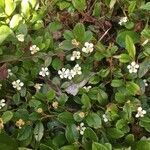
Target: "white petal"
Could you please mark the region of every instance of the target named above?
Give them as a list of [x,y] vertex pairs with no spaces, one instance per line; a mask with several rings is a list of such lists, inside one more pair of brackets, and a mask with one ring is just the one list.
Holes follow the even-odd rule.
[[143,112],[141,113],[146,114],[146,111],[144,110],[141,111]]
[[87,48],[83,47],[82,50],[83,52],[87,53]]
[[84,125],[83,121],[82,123],[81,121],[80,126],[83,127]]
[[139,118],[139,114],[137,113],[135,117],[138,118]]
[[137,65],[136,63],[135,68],[137,68],[138,70],[139,66],[138,63]]
[[129,65],[128,64],[127,69],[131,69],[131,65]]
[[89,46],[89,43],[87,42],[85,42],[84,46],[87,47]]
[[83,135],[84,133],[84,131],[80,131],[80,134]]
[[134,60],[131,64],[131,66],[135,66],[136,64],[136,62]]
[[142,107],[138,107],[137,110],[138,111],[142,111]]
[[71,56],[70,60],[73,61],[75,60],[75,57],[73,56]]
[[129,73],[132,73],[133,72],[132,69],[129,69]]
[[25,84],[22,82],[18,85],[23,86]]

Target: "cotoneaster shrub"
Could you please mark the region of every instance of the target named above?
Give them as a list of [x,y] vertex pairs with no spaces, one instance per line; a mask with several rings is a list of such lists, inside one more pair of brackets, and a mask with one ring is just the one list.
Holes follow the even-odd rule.
[[96,0],[31,0],[0,0],[0,150],[104,150],[150,150],[150,90],[149,86],[150,78],[149,74],[150,64],[150,28],[149,24],[150,14],[150,2],[143,0],[104,0],[100,1]]

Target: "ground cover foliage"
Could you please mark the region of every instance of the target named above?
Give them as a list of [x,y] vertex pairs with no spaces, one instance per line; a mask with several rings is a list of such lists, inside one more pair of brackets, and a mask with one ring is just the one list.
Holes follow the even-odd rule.
[[38,0],[0,0],[0,150],[104,150],[150,150],[150,90],[149,86],[150,78],[149,74],[150,64],[150,28],[149,24],[150,14],[150,2],[143,0]]

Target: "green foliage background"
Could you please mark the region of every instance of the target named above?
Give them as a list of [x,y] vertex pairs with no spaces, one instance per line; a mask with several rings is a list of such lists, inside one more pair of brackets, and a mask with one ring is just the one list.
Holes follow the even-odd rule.
[[[2,84],[0,91],[0,99],[6,99],[6,106],[0,109],[0,118],[2,119],[4,127],[0,129],[0,150],[75,150],[150,150],[150,100],[149,96],[150,88],[143,83],[145,78],[149,84],[150,80],[149,72],[150,66],[150,2],[143,0],[45,0],[0,0],[0,84]],[[82,75],[78,75],[71,80],[61,79],[58,74],[58,70],[64,67],[69,68],[73,67],[76,63],[80,65],[82,69]],[[94,51],[90,54],[83,53],[80,59],[73,62],[69,60],[73,51],[77,50],[81,52],[85,42],[90,42],[94,44]],[[134,61],[140,65],[137,73],[129,73],[127,66]],[[19,92],[12,87],[12,82],[18,79],[19,79],[25,84]],[[48,77],[40,77],[39,73],[42,67],[48,67],[50,74]],[[135,118],[138,106],[147,111],[144,117]],[[41,50],[32,56],[29,49],[31,45],[36,45]],[[83,121],[86,129],[83,135],[80,135],[77,128]],[[26,123],[19,129],[15,124],[20,118]],[[121,18],[126,16],[129,20],[122,25],[117,24]],[[42,88],[37,92],[34,87],[35,83],[39,83],[43,84]],[[23,34],[25,38],[24,42],[20,42],[16,37],[19,34]],[[72,39],[76,39],[80,44],[76,46],[72,44]],[[92,87],[88,92],[83,88],[86,84]],[[103,114],[107,115],[109,121],[104,123]],[[13,75],[8,78],[8,69],[12,70]],[[54,108],[52,104],[57,101],[58,103],[58,108]],[[79,116],[82,111],[86,115],[83,117]],[[37,111],[39,108],[44,110],[40,113]]]

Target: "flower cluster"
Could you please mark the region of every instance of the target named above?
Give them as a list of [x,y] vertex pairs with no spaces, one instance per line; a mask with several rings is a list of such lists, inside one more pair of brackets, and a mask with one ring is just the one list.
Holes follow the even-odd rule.
[[41,75],[43,77],[50,75],[49,74],[48,68],[46,67],[42,67],[40,73],[39,71],[39,75]]
[[70,59],[72,61],[76,60],[74,59],[79,59],[81,54],[80,51],[73,51],[72,55]]
[[83,135],[85,130],[86,130],[86,126],[85,128],[83,121],[82,124],[81,122],[79,126],[77,126],[77,130],[79,131],[81,135]]
[[58,71],[58,73],[61,79],[66,78],[68,78],[70,81],[73,77],[74,78],[75,75],[81,75],[82,74],[81,67],[80,68],[79,64],[76,64],[73,69],[69,70],[71,69],[62,68],[62,69]]
[[141,108],[143,107],[138,107],[137,109],[137,113],[135,117],[137,118],[141,117],[145,117],[144,116],[146,113],[146,111]]
[[13,88],[18,89],[16,90],[20,91],[22,86],[24,86],[24,83],[22,82],[18,79],[18,80],[12,82]]
[[128,18],[126,17],[121,17],[120,22],[119,20],[119,25],[121,25],[121,26],[125,24],[128,20]]
[[57,103],[59,102],[55,101],[52,103],[52,107],[55,109],[57,109],[59,104]]
[[34,86],[37,92],[38,91],[41,89],[42,85],[43,84],[36,83]]
[[0,109],[1,109],[6,105],[5,100],[6,99],[1,99],[0,102]]
[[85,42],[83,49],[82,47],[82,52],[86,53],[89,54],[87,53],[92,53],[94,49],[94,47],[93,43]]
[[75,39],[74,39],[70,42],[72,42],[72,46],[73,45],[77,47],[78,47],[80,43]]
[[39,47],[35,46],[37,45],[32,45],[31,47],[30,45],[30,50],[32,55],[36,53],[40,50]]
[[137,71],[139,67],[139,65],[134,61],[130,64],[132,65],[128,65],[127,67],[129,71],[129,73],[137,73]]
[[17,120],[15,125],[20,129],[23,128],[21,127],[25,125],[25,124],[24,120],[20,119],[18,121]]

